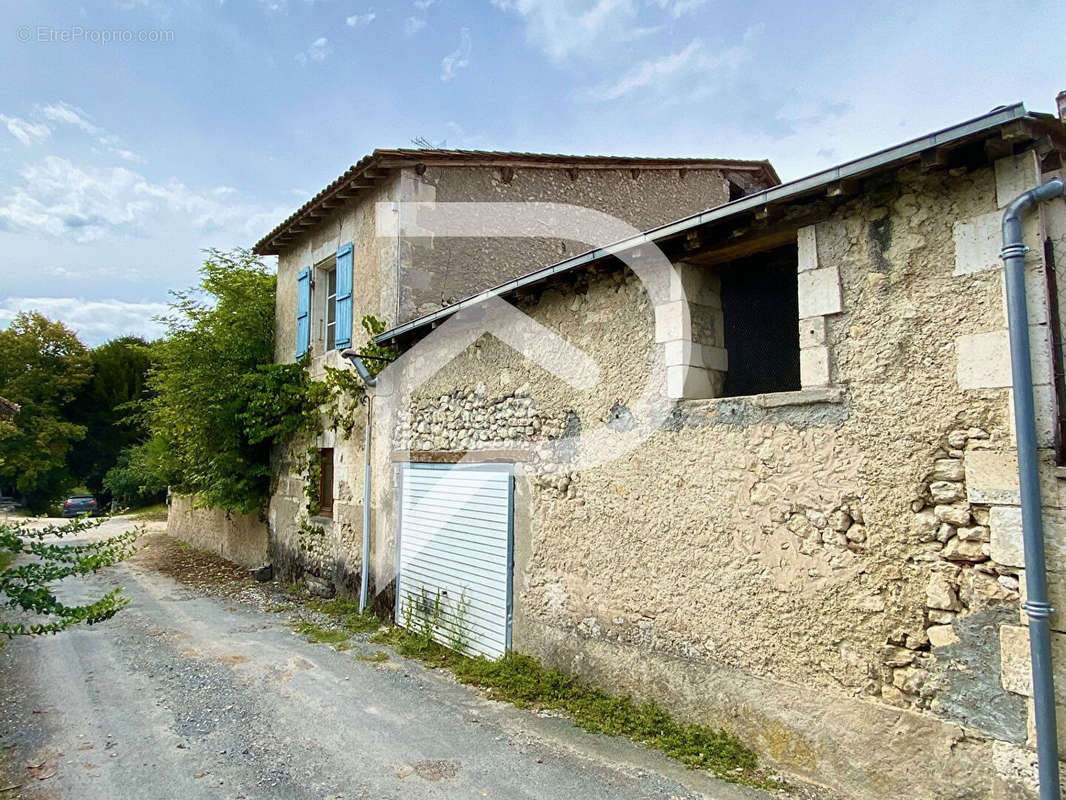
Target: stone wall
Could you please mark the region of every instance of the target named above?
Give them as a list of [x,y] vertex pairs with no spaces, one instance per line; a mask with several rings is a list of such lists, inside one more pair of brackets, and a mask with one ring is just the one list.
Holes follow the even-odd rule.
[[[365,419],[357,409],[355,413],[357,424],[348,437],[331,427],[332,420],[322,419],[324,431],[313,440],[293,441],[275,451],[272,461],[275,482],[269,505],[270,555],[279,578],[290,581],[304,580],[317,593],[330,596],[337,592],[358,595],[361,569],[364,468],[363,438],[365,430]],[[309,451],[317,452],[321,448],[332,448],[334,452],[334,506],[331,515],[312,514],[308,489],[307,459]],[[321,378],[324,365],[348,369],[335,351],[313,361],[312,373]],[[310,488],[317,497],[317,483]]]
[[[727,175],[719,170],[650,170],[634,174],[629,170],[580,170],[572,176],[566,169],[513,169],[506,178],[499,167],[432,167],[419,174],[412,166],[397,170],[376,189],[338,207],[279,256],[278,268],[276,361],[294,361],[297,273],[330,257],[342,244],[353,242],[353,344],[358,347],[367,337],[358,325],[369,314],[392,324],[439,306],[448,294],[466,294],[587,249],[555,239],[492,239],[411,238],[398,228],[395,236],[381,236],[376,216],[379,204],[401,202],[523,201],[528,200],[567,202],[616,213],[636,227],[648,227],[724,202],[729,193]],[[331,428],[333,421],[324,419],[325,432],[314,442],[291,443],[274,455],[275,483],[268,514],[271,536],[271,554],[280,575],[290,579],[310,577],[325,591],[354,592],[358,586],[361,557],[363,479],[363,427],[346,437]],[[309,516],[301,459],[309,447],[334,447],[336,507],[332,517]],[[317,331],[313,326],[310,373],[321,379],[326,365],[350,369],[336,354],[315,345]],[[752,172],[730,176],[750,190],[760,187]],[[383,561],[391,563],[381,547]]]
[[268,538],[266,525],[257,514],[233,515],[222,509],[196,507],[194,496],[172,495],[167,517],[167,535],[186,542],[195,547],[213,552],[234,563],[247,568],[255,568],[267,561]]
[[[780,768],[830,784],[851,797],[1031,797],[1033,789],[1025,632],[1019,625],[1020,554],[1008,363],[1003,371],[1003,275],[988,251],[993,239],[972,237],[1027,180],[1038,180],[1031,153],[976,171],[900,171],[797,237],[798,269],[820,274],[800,283],[802,391],[778,395],[674,401],[660,375],[661,402],[673,409],[667,424],[625,457],[582,472],[566,470],[570,449],[552,446],[563,435],[602,427],[625,435],[633,396],[645,382],[655,337],[654,311],[633,274],[602,269],[559,281],[518,306],[591,356],[601,370],[600,381],[589,390],[573,391],[492,337],[485,336],[423,385],[395,444],[416,449],[466,451],[532,443],[534,458],[552,462],[553,474],[520,476],[516,504],[515,647],[598,682],[662,701],[684,716],[734,730]],[[384,562],[393,540],[390,485],[377,486],[375,546]],[[1034,365],[1047,360],[1046,312],[1034,320]],[[1062,507],[1055,469],[1044,473],[1048,508]],[[1045,406],[1042,442],[1049,443],[1050,421]],[[1048,510],[1053,543],[1059,511]]]
[[[525,203],[530,201],[569,204],[608,213],[631,226],[633,234],[727,202],[730,193],[726,171],[705,169],[593,169],[575,170],[563,168],[429,167],[419,176],[411,168],[403,171],[412,188],[411,196],[422,202],[460,203],[469,202]],[[590,242],[550,236],[530,238],[453,238],[437,236],[406,241],[398,275],[399,305],[395,316],[400,322],[436,310],[442,306],[498,284],[514,276],[525,274],[608,242]],[[749,191],[765,187],[754,172],[732,177],[745,183]]]

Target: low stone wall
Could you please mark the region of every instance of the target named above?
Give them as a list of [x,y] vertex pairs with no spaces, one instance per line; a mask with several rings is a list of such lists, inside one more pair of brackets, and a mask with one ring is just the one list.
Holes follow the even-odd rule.
[[241,566],[251,568],[261,565],[267,560],[267,527],[257,514],[236,515],[219,508],[198,508],[194,506],[194,496],[172,495],[167,522],[167,534],[199,548],[217,553],[224,558]]

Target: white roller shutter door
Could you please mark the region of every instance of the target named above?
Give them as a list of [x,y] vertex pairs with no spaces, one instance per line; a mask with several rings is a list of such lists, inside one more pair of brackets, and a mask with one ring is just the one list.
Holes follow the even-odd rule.
[[401,466],[401,499],[398,554],[396,623],[418,629],[429,624],[436,640],[445,645],[490,658],[500,658],[510,647],[513,483],[510,465],[490,464],[407,464]]

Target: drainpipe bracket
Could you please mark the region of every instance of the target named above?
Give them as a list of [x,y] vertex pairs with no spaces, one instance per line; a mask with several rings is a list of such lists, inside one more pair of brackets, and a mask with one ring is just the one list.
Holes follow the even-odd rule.
[[1048,619],[1055,610],[1051,604],[1046,602],[1028,601],[1022,604],[1022,609],[1025,610],[1029,618],[1035,620]]
[[1010,258],[1019,256],[1023,257],[1032,251],[1028,246],[1019,244],[1012,244],[1002,248],[1000,255],[1001,260],[1006,260]]

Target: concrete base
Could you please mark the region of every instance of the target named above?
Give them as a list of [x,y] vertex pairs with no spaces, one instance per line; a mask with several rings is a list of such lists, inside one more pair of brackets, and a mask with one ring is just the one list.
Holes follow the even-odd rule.
[[722,666],[665,656],[598,639],[590,639],[540,623],[524,620],[515,624],[515,650],[530,653],[593,684],[608,687],[638,699],[656,701],[684,720],[726,729],[748,743],[759,754],[761,762],[801,778],[833,787],[841,796],[858,800],[882,800],[887,797],[942,798],[990,798],[994,782],[991,742],[980,734],[950,723],[876,702],[756,677]]

